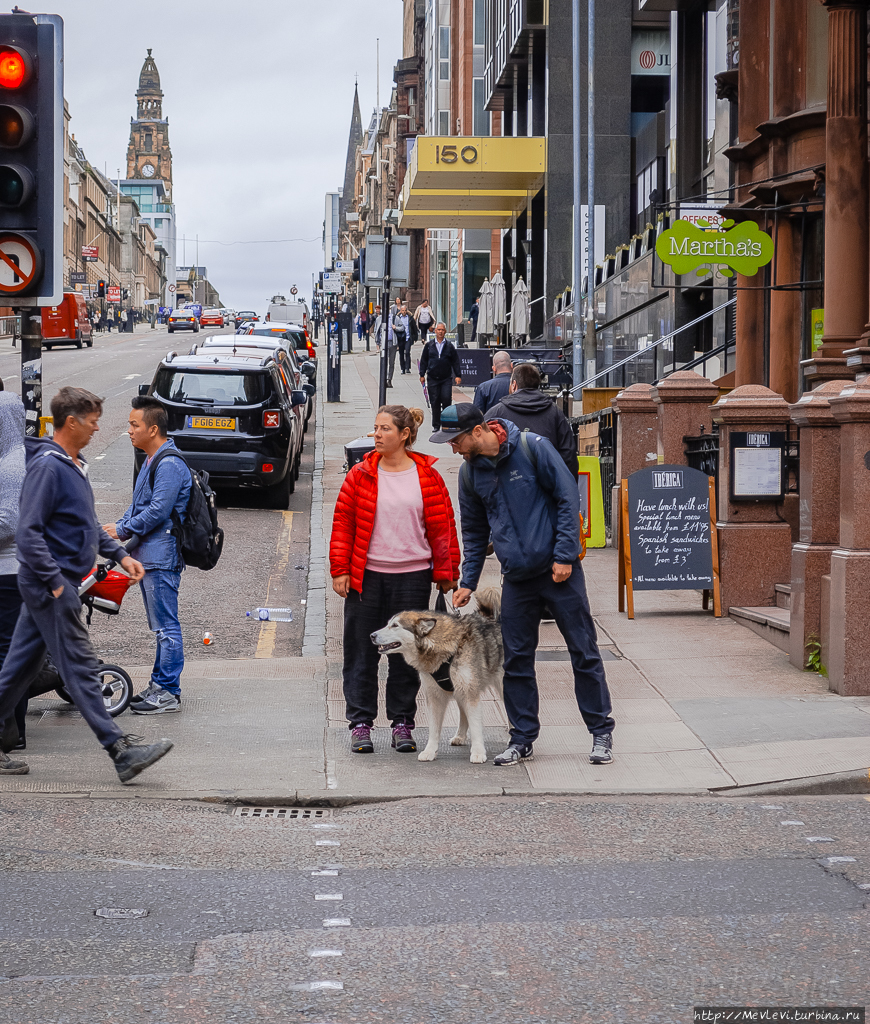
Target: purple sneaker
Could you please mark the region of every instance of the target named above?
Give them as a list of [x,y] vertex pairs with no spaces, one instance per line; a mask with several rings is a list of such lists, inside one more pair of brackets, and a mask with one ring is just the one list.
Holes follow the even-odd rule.
[[373,753],[374,749],[371,737],[371,728],[366,725],[358,725],[352,730],[351,745],[352,751],[358,753]]
[[392,732],[392,739],[391,746],[399,752],[407,753],[416,751],[417,747],[411,731],[411,727],[406,723],[401,723],[393,727]]

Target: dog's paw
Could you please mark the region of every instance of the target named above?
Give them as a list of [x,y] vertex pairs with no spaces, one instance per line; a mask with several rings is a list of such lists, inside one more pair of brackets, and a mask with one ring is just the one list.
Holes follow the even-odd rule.
[[425,749],[419,753],[418,758],[419,761],[432,761],[436,759],[437,755],[437,750],[431,750]]
[[467,741],[467,736],[462,734],[458,733],[452,737],[450,741],[450,745],[457,745],[459,746],[466,745]]
[[483,751],[472,751],[470,759],[470,763],[479,764],[486,763],[487,759],[487,755],[485,750]]

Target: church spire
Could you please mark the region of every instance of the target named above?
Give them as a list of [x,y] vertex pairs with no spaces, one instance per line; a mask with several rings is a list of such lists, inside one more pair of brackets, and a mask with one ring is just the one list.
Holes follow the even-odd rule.
[[163,93],[160,86],[160,78],[156,63],[149,48],[140,73],[138,87],[136,93],[137,115],[135,120],[131,119],[130,138],[127,154],[127,178],[135,180],[161,179],[165,184],[167,201],[171,202],[172,182],[172,158],[169,143],[168,119],[163,117],[162,108]]
[[356,171],[356,152],[362,141],[363,135],[361,116],[357,85],[355,85],[351,120],[346,158],[343,192],[340,204],[340,225],[342,229],[347,230],[346,212],[355,205],[356,198],[354,194]]

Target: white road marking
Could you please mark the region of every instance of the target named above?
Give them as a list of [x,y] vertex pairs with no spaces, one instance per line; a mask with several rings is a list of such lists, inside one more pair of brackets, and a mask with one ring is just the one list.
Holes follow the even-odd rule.
[[341,845],[340,841],[328,840],[317,840],[315,843],[316,846],[339,846]]
[[343,894],[316,894],[314,898],[317,901],[343,901]]
[[831,837],[812,836],[814,837],[805,837],[805,841],[813,843],[818,842],[832,842],[835,840]]
[[832,863],[852,863],[856,862],[856,858],[852,857],[844,856],[833,856],[825,858],[827,862]]
[[311,876],[336,876],[340,873],[336,870],[316,870],[311,872]]
[[349,927],[351,924],[351,919],[347,918],[332,918],[328,919],[323,919],[323,927]]
[[311,823],[310,827],[317,829],[329,829],[338,828],[339,826],[335,824],[323,823]]
[[801,826],[805,824],[803,821],[793,820],[787,820],[785,821],[781,821],[781,825],[788,826]]
[[783,809],[783,805],[761,805],[761,809],[778,810]]
[[342,991],[344,987],[342,982],[335,981],[317,981],[313,982],[291,986],[294,991],[310,991],[329,990]]
[[314,958],[331,957],[339,957],[343,955],[343,951],[340,950],[324,949],[309,950],[309,956]]
[[142,376],[142,374],[132,374],[124,377],[125,380],[132,380],[138,378]]
[[870,890],[870,883],[862,883],[858,885],[858,889],[859,888],[863,890]]

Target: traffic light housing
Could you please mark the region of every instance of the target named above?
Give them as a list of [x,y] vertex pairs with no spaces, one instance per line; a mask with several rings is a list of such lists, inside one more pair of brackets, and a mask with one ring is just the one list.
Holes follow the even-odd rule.
[[19,306],[58,305],[63,291],[63,21],[58,15],[0,14],[0,305]]
[[97,284],[97,293],[98,297],[102,298],[106,298],[106,284],[105,280],[99,280]]
[[353,259],[353,269],[351,279],[354,282],[360,282],[361,258],[357,257]]

